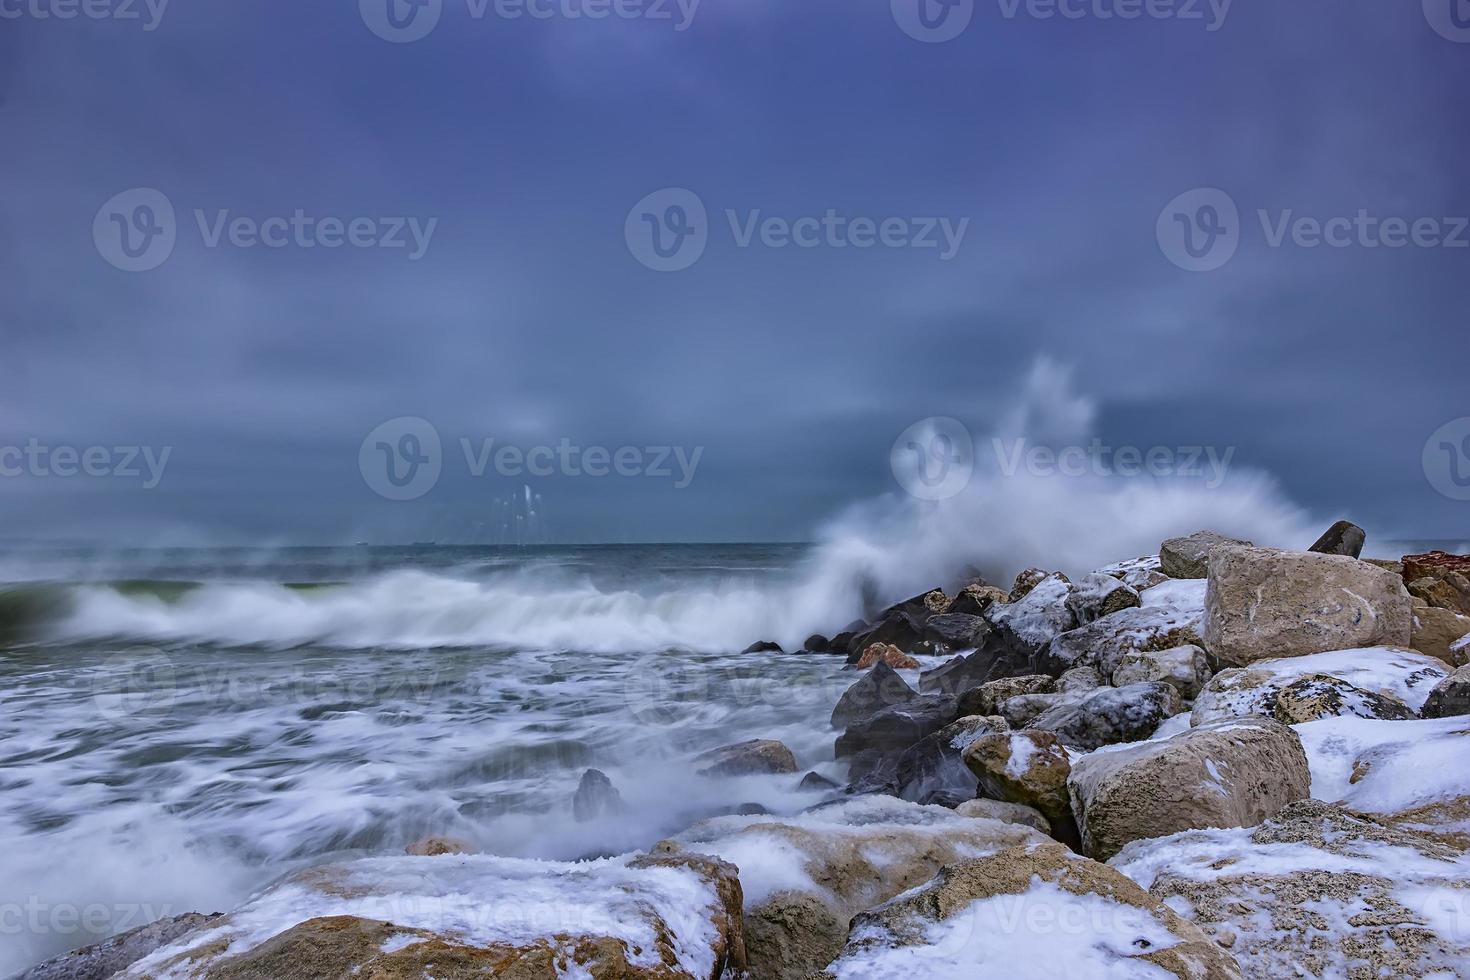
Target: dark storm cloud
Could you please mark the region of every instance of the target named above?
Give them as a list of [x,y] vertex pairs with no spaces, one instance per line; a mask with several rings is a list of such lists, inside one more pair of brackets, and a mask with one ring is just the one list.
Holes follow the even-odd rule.
[[[1239,462],[1272,470],[1300,503],[1410,532],[1460,534],[1467,506],[1434,492],[1419,462],[1428,435],[1469,410],[1464,390],[1469,249],[1271,248],[1255,212],[1420,217],[1470,215],[1461,93],[1470,81],[1470,47],[1436,35],[1416,3],[1234,3],[1219,31],[1187,21],[1006,18],[1007,4],[978,2],[969,30],[948,44],[920,44],[898,29],[886,3],[703,1],[686,31],[656,20],[472,19],[465,0],[446,0],[437,29],[417,43],[388,44],[366,29],[356,3],[172,1],[154,30],[119,20],[0,19],[0,123],[5,134],[0,311],[6,361],[0,443],[173,446],[167,478],[152,492],[106,480],[0,478],[4,536],[181,534],[297,540],[464,536],[524,480],[469,480],[457,442],[706,447],[696,481],[682,491],[653,479],[533,479],[552,538],[614,540],[799,538],[844,502],[892,489],[887,448],[910,422],[951,414],[986,432],[1038,354],[1077,365],[1080,385],[1101,401],[1100,433],[1114,443],[1236,446]],[[938,249],[738,247],[724,211],[791,219],[811,215],[969,219],[958,255],[941,261]],[[207,219],[284,216],[438,220],[421,259],[400,248],[207,247],[193,212]],[[358,447],[376,424],[401,415],[430,418],[445,440],[445,478],[411,504],[376,497],[358,471]],[[682,272],[653,273],[629,254],[622,227],[635,201],[666,186],[693,189],[709,209],[710,241],[700,261]],[[1167,201],[1200,186],[1226,189],[1242,214],[1239,252],[1215,272],[1182,272],[1161,254],[1154,224]],[[103,201],[136,186],[161,189],[178,212],[175,252],[152,272],[120,272],[99,257],[91,226]]]

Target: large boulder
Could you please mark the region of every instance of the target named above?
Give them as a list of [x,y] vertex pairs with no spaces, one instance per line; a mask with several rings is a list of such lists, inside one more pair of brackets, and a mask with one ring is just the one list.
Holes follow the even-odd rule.
[[1205,583],[1194,580],[1172,580],[1142,593],[1140,607],[1126,609],[1058,636],[1038,658],[1039,672],[1055,674],[1086,666],[1094,667],[1106,678],[1110,678],[1119,663],[1130,654],[1166,650],[1188,645],[1202,646],[1206,591]]
[[988,620],[980,616],[961,613],[947,613],[930,617],[924,624],[923,638],[934,653],[978,649],[992,628]]
[[184,915],[164,918],[89,946],[68,953],[27,970],[12,980],[107,980],[161,947],[175,943],[188,934],[206,926],[221,917],[218,913],[211,915],[189,913]]
[[1414,607],[1410,647],[1444,662],[1452,667],[1464,665],[1467,661],[1465,646],[1461,641],[1470,636],[1470,617],[1449,609],[1434,607]]
[[982,616],[996,603],[1004,603],[1009,601],[1009,593],[994,586],[981,584],[971,584],[962,589],[956,596],[946,611],[950,614],[962,614]]
[[918,661],[892,644],[874,643],[863,652],[855,664],[857,670],[867,670],[880,663],[896,670],[917,669],[921,666]]
[[835,748],[836,758],[850,760],[854,779],[873,768],[885,758],[894,758],[921,739],[944,728],[958,719],[957,699],[946,695],[927,695],[880,711],[852,724],[837,740]]
[[929,649],[923,635],[924,617],[908,612],[893,612],[882,618],[874,625],[844,638],[850,664],[854,663],[874,644],[891,645],[906,653],[928,653]]
[[1401,563],[1401,575],[1404,581],[1410,584],[1410,591],[1424,596],[1430,605],[1450,609],[1465,614],[1470,614],[1470,556],[1452,555],[1439,550],[1423,554],[1405,556]]
[[1443,718],[1470,714],[1470,665],[1458,669],[1433,689],[1422,708],[1422,715],[1426,718]]
[[1197,830],[1161,839],[1132,843],[1109,863],[1167,905],[1181,912],[1236,958],[1249,978],[1308,977],[1356,980],[1414,978],[1441,980],[1465,975],[1470,959],[1470,932],[1465,928],[1470,863],[1461,849],[1429,836],[1389,826],[1322,801],[1293,802],[1257,828]]
[[1070,757],[1066,748],[1056,736],[1048,732],[1027,730],[989,735],[976,740],[963,754],[964,762],[978,779],[981,794],[989,798],[1030,806],[1043,814],[1055,829],[1071,826],[1071,811],[1067,785],[1071,769]]
[[186,976],[200,980],[314,980],[325,977],[514,977],[529,980],[557,980],[573,968],[578,975],[620,980],[711,980],[746,968],[741,885],[735,866],[706,856],[683,854],[615,858],[572,864],[477,856],[446,858],[381,858],[310,869],[278,882],[244,906],[133,963],[124,977]]
[[725,777],[758,774],[780,774],[795,773],[799,771],[795,757],[791,750],[779,741],[757,739],[719,748],[703,753],[695,758],[695,764],[702,766],[697,771],[700,775]]
[[1087,624],[1127,608],[1136,608],[1141,605],[1139,593],[1133,588],[1115,577],[1102,573],[1093,573],[1075,583],[1067,601],[1077,624]]
[[1182,537],[1169,539],[1161,545],[1159,558],[1161,571],[1169,577],[1179,579],[1203,579],[1208,575],[1210,558],[1215,550],[1222,546],[1250,545],[1249,542],[1227,537],[1213,531],[1206,530]]
[[1056,680],[1048,675],[1025,675],[988,682],[967,691],[960,696],[959,705],[962,714],[994,715],[998,713],[999,706],[1009,698],[1024,694],[1049,694],[1055,692]]
[[950,978],[971,977],[1182,978],[1186,980],[1239,980],[1243,976],[1233,957],[1197,928],[1116,870],[1075,855],[1058,844],[1010,848],[997,854],[947,866],[931,881],[855,918],[844,952],[819,978]]
[[1075,613],[1068,603],[1073,588],[1067,577],[1058,573],[1046,576],[1032,587],[1023,597],[1003,606],[992,607],[988,614],[990,621],[1005,632],[1027,657],[1033,657],[1046,648],[1056,636],[1073,629],[1078,625]]
[[1342,650],[1302,657],[1260,661],[1247,668],[1232,668],[1213,676],[1196,699],[1191,718],[1195,726],[1241,717],[1277,717],[1277,705],[1282,691],[1307,677],[1336,679],[1338,714],[1353,714],[1362,717],[1403,717],[1401,705],[1417,712],[1433,688],[1449,673],[1443,664],[1433,658],[1411,651],[1388,648],[1373,648],[1358,650]]
[[1366,532],[1360,527],[1348,521],[1338,521],[1331,527],[1308,549],[1310,552],[1345,556],[1353,558],[1359,558],[1366,540]]
[[1112,681],[1119,687],[1152,681],[1167,683],[1174,687],[1183,699],[1190,700],[1196,698],[1211,676],[1208,659],[1202,649],[1194,645],[1185,645],[1168,650],[1135,652],[1124,655],[1113,670]]
[[1090,755],[1074,762],[1068,783],[1074,812],[1082,837],[1084,853],[1104,861],[1132,841],[1166,836],[1193,828],[1254,826],[1288,803],[1308,797],[1312,779],[1301,741],[1291,728],[1266,720],[1244,719],[1224,724],[1193,729],[1172,738]]
[[1027,826],[963,817],[943,807],[922,806],[887,797],[870,795],[823,806],[794,817],[722,817],[702,822],[654,848],[655,852],[709,854],[738,865],[745,898],[745,929],[752,977],[767,980],[806,980],[841,953],[852,917],[932,878],[946,864],[996,853],[1012,847],[1039,844],[1045,839]]
[[1084,696],[1075,703],[1057,705],[1031,721],[1029,727],[1054,733],[1068,747],[1088,752],[1106,745],[1137,741],[1148,738],[1166,719],[1183,711],[1183,702],[1175,687],[1161,682],[1147,682],[1120,688],[1101,688]]
[[1054,692],[1048,693],[1015,695],[1000,702],[995,709],[1014,729],[1028,728],[1035,719],[1050,710],[1059,706],[1076,704],[1086,696],[1086,692]]
[[1219,661],[1237,667],[1261,660],[1307,655],[1334,650],[1385,645],[1402,647],[1410,644],[1411,604],[1402,582],[1385,569],[1347,557],[1244,547],[1222,547],[1212,553],[1206,598],[1204,646]]
[[834,728],[844,729],[882,710],[912,701],[919,696],[897,672],[885,663],[879,663],[858,681],[849,687],[839,699],[829,720]]
[[925,736],[902,753],[895,762],[895,777],[898,797],[920,803],[941,803],[953,799],[962,801],[975,798],[977,790],[977,779],[963,762],[962,753],[974,742],[987,735],[1006,731],[1010,728],[1002,717],[966,716],[931,735]]

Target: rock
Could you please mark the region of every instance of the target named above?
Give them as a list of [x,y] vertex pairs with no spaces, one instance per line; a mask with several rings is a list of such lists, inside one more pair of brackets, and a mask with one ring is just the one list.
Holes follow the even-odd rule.
[[967,691],[959,697],[959,709],[962,715],[998,715],[1000,704],[1012,697],[1024,694],[1050,694],[1056,690],[1056,681],[1047,675],[1025,675],[989,682]]
[[1119,579],[1139,593],[1171,579],[1161,571],[1161,563],[1158,556],[1149,556],[1115,563],[1098,570],[1101,574],[1107,574]]
[[428,857],[447,855],[455,855],[472,854],[477,851],[472,844],[456,838],[436,836],[431,836],[419,840],[407,846],[404,853],[411,856]]
[[1329,718],[1295,726],[1307,752],[1312,772],[1313,797],[1337,803],[1395,825],[1441,835],[1463,849],[1470,849],[1470,785],[1465,778],[1464,761],[1470,749],[1470,725],[1464,717],[1398,721],[1345,717]]
[[864,651],[856,664],[857,670],[868,670],[880,662],[895,670],[906,669],[917,669],[921,666],[918,661],[903,652],[897,647],[890,644],[873,643]]
[[807,773],[800,782],[798,789],[806,792],[832,790],[839,788],[838,783],[816,772],[812,771]]
[[[868,752],[896,756],[921,739],[942,729],[958,719],[956,698],[945,695],[926,695],[882,710],[854,723],[836,741],[836,755],[837,759],[848,759]],[[858,769],[865,769],[869,762],[864,762]]]
[[1455,593],[1456,598],[1450,599],[1448,591],[1436,589],[1425,590],[1430,594],[1437,596],[1439,601],[1430,601],[1430,605],[1451,609],[1464,614],[1470,614],[1470,556],[1450,555],[1440,550],[1422,554],[1405,556],[1402,561],[1401,577],[1407,583],[1417,583],[1426,578],[1442,581]]
[[1274,717],[1281,724],[1292,725],[1328,717],[1351,716],[1366,718],[1405,720],[1415,717],[1415,713],[1401,701],[1378,693],[1360,689],[1348,682],[1328,675],[1307,674],[1280,689],[1275,698]]
[[[1419,653],[1387,648],[1336,651],[1304,657],[1259,661],[1251,667],[1223,670],[1207,683],[1196,700],[1190,721],[1196,726],[1241,717],[1276,717],[1277,704],[1281,691],[1303,677],[1323,676],[1343,682],[1364,693],[1359,697],[1343,689],[1339,693],[1350,695],[1344,703],[1346,712],[1372,718],[1375,705],[1382,706],[1376,695],[1417,712],[1433,688],[1449,673],[1439,661]],[[1390,717],[1399,717],[1399,709],[1387,707]]]
[[1413,609],[1410,645],[1413,649],[1442,661],[1453,668],[1467,663],[1466,651],[1459,641],[1470,635],[1470,618],[1449,609],[1436,607]]
[[1166,719],[1183,711],[1183,703],[1177,690],[1167,683],[1148,682],[1121,688],[1102,688],[1082,696],[1078,702],[1054,706],[1030,722],[1029,728],[1052,732],[1067,746],[1086,752],[1108,745],[1147,739]]
[[469,856],[441,862],[409,857],[381,858],[310,869],[276,883],[240,909],[137,961],[123,976],[131,978],[184,975],[205,980],[311,980],[317,978],[495,977],[556,980],[574,963],[578,975],[618,980],[711,980],[746,969],[741,885],[734,865],[699,855],[659,855],[574,864]]
[[834,708],[831,717],[831,725],[838,729],[844,729],[884,709],[916,700],[919,696],[889,665],[880,662],[843,694]]
[[1074,855],[1060,845],[1048,843],[1009,849],[997,854],[946,866],[933,880],[855,918],[843,954],[819,978],[942,978],[1024,976],[1112,978],[1176,977],[1185,980],[1241,980],[1242,972],[1232,957],[1198,928],[1111,867]]
[[980,646],[991,629],[990,622],[980,616],[961,613],[947,613],[930,617],[923,627],[923,638],[931,650],[940,653],[963,650],[974,650]]
[[820,634],[814,634],[807,638],[803,645],[804,650],[811,653],[826,653],[831,652],[831,643],[826,637]]
[[1104,686],[1103,680],[1097,669],[1089,666],[1084,666],[1070,669],[1064,672],[1057,678],[1056,689],[1058,693],[1078,693],[1090,691]]
[[1327,651],[1384,645],[1404,647],[1410,643],[1411,603],[1401,581],[1381,568],[1348,557],[1241,547],[1223,547],[1212,554],[1206,599],[1204,646],[1218,661],[1241,667],[1259,660],[1308,655]]
[[992,607],[988,615],[991,622],[1006,633],[1019,648],[1018,652],[1029,660],[1047,647],[1056,636],[1076,628],[1076,616],[1068,604],[1073,589],[1066,576],[1054,574],[1045,577],[1026,592],[1024,596],[1004,606]]
[[877,618],[882,619],[901,614],[912,616],[922,621],[933,615],[944,613],[953,601],[940,589],[933,589],[927,592],[894,605],[883,611]]
[[605,773],[595,769],[588,769],[583,774],[573,799],[573,812],[576,822],[583,823],[605,818],[624,811],[626,807],[619,792]]
[[1027,730],[985,736],[973,743],[963,754],[964,762],[977,777],[981,794],[993,799],[1030,806],[1045,816],[1054,828],[1071,824],[1072,816],[1067,786],[1071,765],[1066,748],[1053,733]]
[[1360,527],[1348,521],[1338,521],[1321,536],[1308,550],[1311,552],[1359,558],[1366,539],[1366,532]]
[[1037,568],[1028,568],[1018,574],[1006,600],[1012,602],[1017,602],[1024,598],[1042,581],[1048,577],[1049,573]]
[[759,641],[752,644],[743,650],[742,654],[760,653],[764,652],[785,653],[780,645],[774,642],[768,641]]
[[1005,823],[1014,823],[1030,827],[1043,834],[1049,835],[1051,831],[1050,825],[1046,818],[1035,808],[1021,804],[985,798],[978,798],[967,801],[956,808],[958,814],[966,817],[995,820]]
[[1424,705],[1421,714],[1426,718],[1443,718],[1470,714],[1470,665],[1459,668],[1436,687],[1430,694]]
[[1117,578],[1101,573],[1092,573],[1076,583],[1066,601],[1078,625],[1084,625],[1125,609],[1139,607],[1142,601],[1137,591]]
[[1006,591],[990,585],[968,585],[959,592],[946,611],[949,614],[963,614],[979,616],[984,615],[993,604],[1009,602],[1009,595]]
[[1104,678],[1110,677],[1123,658],[1132,653],[1161,651],[1187,645],[1203,646],[1206,590],[1205,583],[1195,580],[1172,580],[1142,593],[1142,607],[1126,609],[1056,637],[1050,645],[1036,660],[1041,672],[1059,674],[1077,667],[1096,667]]
[[700,823],[656,847],[655,852],[711,854],[740,865],[745,898],[745,925],[751,976],[771,980],[806,980],[833,960],[843,948],[850,918],[932,878],[946,864],[1044,840],[1029,827],[961,817],[951,810],[916,805],[888,797],[867,796],[825,805],[792,818],[718,818]]
[[1406,583],[1406,589],[1412,598],[1421,601],[1424,605],[1457,613],[1460,612],[1461,597],[1457,589],[1446,579],[1435,576],[1425,576]]
[[208,915],[190,913],[183,915],[164,918],[89,946],[70,952],[25,971],[12,980],[106,980],[162,947],[170,944],[220,918],[220,914]]
[[751,740],[745,742],[719,748],[701,754],[694,759],[695,763],[704,765],[696,771],[701,775],[726,777],[756,774],[770,774],[793,773],[799,771],[795,757],[789,748],[779,741],[771,740]]
[[1160,568],[1165,575],[1178,579],[1204,579],[1208,575],[1210,558],[1214,550],[1222,545],[1249,546],[1250,542],[1223,536],[1213,531],[1201,531],[1188,536],[1170,539],[1162,543],[1160,551]]
[[847,643],[849,662],[856,662],[868,648],[875,644],[892,645],[905,652],[928,652],[923,636],[923,620],[909,613],[899,612],[889,615],[867,630],[855,633]]
[[1263,719],[1245,719],[1194,729],[1169,739],[1090,755],[1074,762],[1069,780],[1073,811],[1082,836],[1084,854],[1103,860],[1110,858],[1131,841],[1160,837],[1195,828],[1254,826],[1286,804],[1308,797],[1312,780],[1301,740],[1291,728]]
[[1208,660],[1203,650],[1193,644],[1156,652],[1137,652],[1126,654],[1119,662],[1113,673],[1112,682],[1119,687],[1153,681],[1164,682],[1174,687],[1185,701],[1195,699],[1211,676]]
[[1003,718],[978,716],[963,717],[932,735],[925,736],[902,753],[894,766],[898,797],[917,803],[932,803],[955,796],[961,801],[975,798],[977,789],[977,779],[963,763],[962,752],[984,735],[1007,731],[1009,727]]
[[1256,829],[1196,830],[1172,837],[1131,844],[1110,863],[1169,906],[1179,910],[1236,957],[1248,977],[1445,978],[1463,975],[1470,960],[1470,935],[1463,926],[1470,872],[1463,852],[1429,836],[1390,827],[1324,802],[1308,800],[1290,804]]
[[1081,700],[1088,692],[1057,692],[1049,694],[1016,695],[1001,702],[997,707],[997,713],[1006,720],[1011,727],[1019,729],[1029,727],[1032,721],[1047,711],[1059,706],[1074,704]]

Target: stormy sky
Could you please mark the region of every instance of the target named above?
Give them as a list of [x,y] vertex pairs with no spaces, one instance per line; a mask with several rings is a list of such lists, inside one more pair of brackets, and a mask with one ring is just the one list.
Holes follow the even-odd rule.
[[[1234,465],[1267,471],[1309,512],[1415,536],[1467,535],[1470,441],[1427,468],[1425,459],[1468,436],[1470,344],[1470,189],[1466,183],[1470,34],[1444,0],[1238,0],[1234,4],[1124,0],[1045,2],[915,0],[618,0],[432,0],[422,9],[390,0],[0,0],[0,352],[0,538],[203,541],[481,540],[523,511],[529,486],[541,537],[555,541],[794,540],[849,502],[898,491],[888,451],[905,428],[931,415],[961,419],[983,447],[1038,358],[1064,367],[1096,406],[1095,434],[1108,445],[1232,448]],[[513,457],[475,476],[462,439],[479,454],[490,448],[629,447],[626,476],[517,472]],[[425,419],[442,442],[431,488],[399,501],[367,472],[377,452],[428,453],[401,418]],[[702,452],[686,487],[673,454],[652,474],[661,446]],[[168,459],[153,487],[142,448]],[[1324,243],[1300,217],[1333,226]]]

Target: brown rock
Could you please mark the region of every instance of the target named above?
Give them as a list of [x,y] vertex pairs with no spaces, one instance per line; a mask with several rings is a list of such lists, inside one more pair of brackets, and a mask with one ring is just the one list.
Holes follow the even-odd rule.
[[447,855],[455,855],[472,854],[476,852],[474,846],[462,840],[450,837],[430,836],[408,845],[405,849],[405,853],[411,856],[428,857]]
[[1410,647],[1415,650],[1440,660],[1452,667],[1459,667],[1467,663],[1467,650],[1460,643],[1470,632],[1470,618],[1449,609],[1431,606],[1414,609]]
[[895,669],[917,669],[921,666],[916,659],[904,653],[897,647],[890,644],[875,644],[869,646],[864,652],[856,665],[857,670],[868,670],[880,662]]
[[979,780],[981,795],[1033,807],[1055,825],[1069,822],[1071,815],[1067,784],[1071,766],[1066,748],[1056,736],[1049,732],[1026,730],[986,736],[973,743],[964,753],[964,761]]
[[795,773],[799,770],[794,755],[789,748],[779,741],[771,740],[753,740],[712,750],[696,757],[695,762],[705,764],[697,771],[702,776],[740,776],[754,774],[774,774]]

